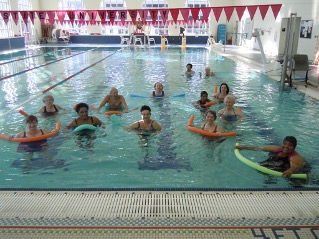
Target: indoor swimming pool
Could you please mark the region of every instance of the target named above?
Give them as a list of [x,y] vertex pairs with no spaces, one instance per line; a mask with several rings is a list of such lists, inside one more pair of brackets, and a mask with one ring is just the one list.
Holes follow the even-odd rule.
[[[296,188],[313,189],[318,188],[319,168],[316,143],[319,139],[316,128],[319,123],[319,106],[318,101],[293,89],[279,91],[279,83],[262,74],[254,71],[246,64],[235,62],[205,48],[192,48],[182,49],[178,47],[160,48],[136,48],[94,47],[43,47],[12,54],[0,55],[0,133],[7,135],[15,135],[25,129],[24,116],[17,112],[21,109],[30,114],[36,113],[43,104],[42,99],[47,93],[54,97],[56,103],[71,111],[63,115],[47,118],[39,118],[40,128],[54,129],[56,122],[61,122],[62,129],[78,115],[71,109],[78,103],[83,102],[97,107],[113,86],[125,97],[130,110],[148,104],[152,110],[152,118],[164,126],[162,131],[148,138],[146,143],[134,132],[128,131],[126,127],[141,118],[139,109],[113,117],[91,111],[88,113],[97,117],[106,124],[106,133],[101,130],[97,131],[98,136],[92,147],[79,147],[73,133],[69,131],[60,131],[59,135],[48,140],[49,153],[53,155],[53,161],[48,161],[35,155],[33,160],[26,162],[22,153],[17,152],[18,143],[1,140],[0,182],[1,188],[28,189],[60,188],[77,189],[87,188],[128,189],[226,189],[291,189]],[[312,170],[308,181],[299,181],[265,175],[247,166],[238,160],[234,153],[234,144],[263,146],[270,144],[281,144],[283,138],[288,135],[294,135],[298,141],[297,151],[311,164]],[[240,107],[244,113],[245,119],[237,124],[226,124],[216,121],[228,131],[236,131],[238,135],[234,137],[229,137],[220,143],[203,139],[200,135],[187,130],[186,125],[191,115],[195,116],[194,125],[200,127],[204,120],[204,114],[193,106],[192,102],[200,99],[200,91],[208,91],[210,99],[215,87],[225,82],[229,85],[231,93],[238,98],[235,107]],[[161,82],[169,97],[162,99],[149,99],[155,82]],[[264,161],[268,157],[265,152],[241,151],[244,156],[256,162]],[[192,78],[183,76],[187,63],[192,63],[195,74]],[[210,66],[216,75],[205,78],[199,72],[204,73],[205,66]],[[224,103],[211,105],[211,109],[217,111],[223,108]]]

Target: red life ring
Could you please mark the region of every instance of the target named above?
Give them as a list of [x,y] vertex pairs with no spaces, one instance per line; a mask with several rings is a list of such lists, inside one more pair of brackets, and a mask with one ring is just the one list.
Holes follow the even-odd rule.
[[216,134],[218,133],[210,132],[192,126],[193,122],[193,121],[195,117],[193,114],[188,121],[187,127],[190,131],[201,134],[206,136],[213,137],[218,137],[220,136],[225,137],[232,136],[236,136],[236,132],[231,132],[223,133],[220,135]]
[[[56,129],[53,131],[49,133],[33,137],[27,138],[18,138],[14,137],[9,141],[16,142],[32,142],[46,139],[50,137],[56,136],[60,130],[61,124],[62,123],[58,122],[56,124]],[[5,139],[3,140],[8,140],[8,136],[3,134],[0,134],[0,138]]]

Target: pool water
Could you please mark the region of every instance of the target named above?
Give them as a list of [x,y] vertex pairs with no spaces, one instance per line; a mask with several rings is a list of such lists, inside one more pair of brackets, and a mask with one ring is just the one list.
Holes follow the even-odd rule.
[[[24,117],[16,111],[21,108],[29,114],[34,113],[43,105],[42,99],[44,90],[56,86],[48,92],[55,97],[55,103],[71,110],[68,114],[57,117],[39,119],[39,125],[43,128],[53,129],[57,121],[61,122],[63,128],[77,116],[72,109],[75,104],[84,102],[97,107],[113,86],[126,98],[130,109],[146,104],[152,108],[152,118],[158,121],[164,128],[160,133],[151,136],[143,142],[136,133],[127,131],[125,127],[140,119],[139,110],[113,117],[89,112],[106,124],[106,135],[101,129],[93,147],[80,147],[72,132],[61,132],[58,136],[48,140],[54,161],[50,162],[40,158],[36,154],[31,162],[20,161],[24,156],[16,151],[19,144],[1,140],[0,183],[2,188],[185,188],[193,189],[204,188],[224,189],[229,188],[237,189],[284,188],[316,188],[319,174],[318,160],[316,143],[319,139],[316,127],[319,123],[318,115],[319,109],[318,101],[292,89],[280,92],[278,83],[261,74],[253,71],[246,64],[235,62],[204,48],[130,48],[105,48],[101,47],[75,48],[46,48],[42,47],[27,55],[40,55],[32,58],[16,61],[17,57],[0,59],[2,69],[0,78],[14,74],[15,76],[1,80],[0,132],[7,135],[16,134],[25,129]],[[234,146],[236,142],[245,145],[253,145],[280,144],[285,135],[295,135],[298,141],[297,151],[304,156],[313,167],[309,182],[294,181],[262,174],[240,162],[234,154]],[[193,107],[191,103],[200,98],[200,92],[205,89],[211,97],[215,86],[226,82],[235,96],[239,97],[235,107],[241,107],[245,115],[245,121],[235,125],[224,125],[217,121],[228,131],[236,131],[239,135],[235,137],[230,137],[220,143],[205,140],[199,135],[186,130],[187,122],[191,115],[195,115],[194,125],[199,127],[203,123],[204,114]],[[153,89],[153,84],[158,81],[162,82],[166,93],[171,97],[164,99],[153,99],[141,97],[130,97],[130,95],[149,96]],[[268,154],[261,152],[241,151],[244,156],[257,162],[265,160]],[[206,65],[210,65],[216,76],[200,79],[198,72],[203,72]],[[192,63],[196,74],[191,78],[186,78],[182,75],[186,68],[186,63]],[[224,104],[217,104],[210,108],[216,111],[222,108]],[[181,93],[185,93],[185,97],[172,97]],[[24,72],[40,65],[44,66]]]

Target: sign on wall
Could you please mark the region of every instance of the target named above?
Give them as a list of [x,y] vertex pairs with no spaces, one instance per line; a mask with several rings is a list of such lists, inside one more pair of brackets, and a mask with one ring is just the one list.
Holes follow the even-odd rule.
[[307,38],[311,39],[312,30],[313,26],[313,20],[302,20],[301,23],[300,34],[300,38]]

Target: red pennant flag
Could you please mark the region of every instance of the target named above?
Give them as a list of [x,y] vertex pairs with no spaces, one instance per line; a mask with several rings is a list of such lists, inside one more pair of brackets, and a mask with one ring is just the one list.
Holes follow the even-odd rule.
[[117,11],[115,10],[107,10],[107,13],[111,23],[113,25],[115,20]]
[[250,15],[251,21],[254,17],[255,13],[257,9],[257,6],[255,5],[251,5],[253,6],[247,6],[248,11]]
[[180,10],[180,11],[183,17],[184,21],[185,24],[188,20],[189,14],[189,12],[190,12],[188,8],[183,8],[181,9]]
[[214,13],[216,21],[218,22],[222,11],[224,9],[221,7],[212,7],[212,9]]
[[67,15],[73,27],[74,21],[77,17],[76,13],[77,15],[77,12],[75,11],[67,11]]
[[46,13],[45,11],[36,11],[36,12],[38,16],[38,18],[43,26],[44,23],[45,25]]
[[148,15],[148,10],[138,10],[138,12],[143,24],[147,23],[146,22],[146,19]]
[[34,25],[35,12],[33,11],[29,11],[29,17],[33,25]]
[[76,15],[77,17],[76,21],[85,20],[86,19],[86,15],[88,11],[76,11]]
[[135,10],[128,10],[130,17],[132,21],[133,25],[136,25],[137,13],[137,11]]
[[168,18],[168,16],[169,10],[167,9],[160,9],[159,11],[163,21],[163,25],[165,25]]
[[204,20],[207,24],[208,20],[211,10],[211,8],[209,7],[205,7],[207,8],[203,8],[201,9],[203,16]]
[[20,11],[20,16],[21,14],[22,19],[26,25],[28,24],[28,20],[29,14],[27,11]]
[[170,11],[172,18],[175,23],[176,25],[177,23],[177,21],[179,13],[179,9],[170,9]]
[[49,18],[49,22],[50,24],[54,24],[55,20],[55,11],[47,11],[48,16]]
[[238,14],[238,19],[241,20],[244,12],[246,8],[246,6],[236,6],[235,9],[236,7],[237,16]]
[[122,25],[124,25],[127,18],[127,11],[125,10],[118,10],[118,14],[120,18]]
[[3,19],[6,25],[7,25],[9,20],[10,14],[9,12],[2,11],[0,12]]
[[234,7],[230,6],[231,7],[224,7],[224,12],[225,10],[226,17],[228,21],[231,19],[232,14],[234,10]]
[[270,5],[272,9],[275,19],[276,19],[278,15],[281,8],[282,4],[278,4],[274,5]]
[[92,11],[88,10],[87,12],[90,20],[94,20],[95,22],[96,18],[96,17],[98,13],[97,11],[93,10]]
[[61,25],[62,23],[63,25],[63,23],[65,19],[66,11],[57,11],[58,19]]
[[263,21],[265,17],[269,8],[269,5],[259,5],[259,9],[262,19]]
[[19,12],[17,11],[11,11],[11,13],[12,19],[13,19],[15,24],[17,25],[17,24],[19,20]]
[[194,21],[198,20],[198,16],[199,14],[200,8],[191,8],[191,10],[192,16]]
[[98,14],[101,20],[102,25],[103,24],[107,21],[105,20],[106,18],[106,11],[104,10],[98,10]]
[[158,9],[149,9],[149,13],[151,17],[153,25],[155,25],[158,18]]

